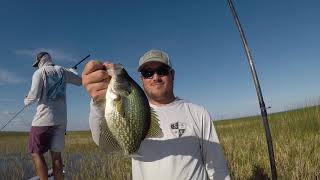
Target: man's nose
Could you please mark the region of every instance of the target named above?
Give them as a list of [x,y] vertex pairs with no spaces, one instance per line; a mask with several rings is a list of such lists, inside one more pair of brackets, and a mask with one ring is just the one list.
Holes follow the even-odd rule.
[[157,81],[161,80],[161,76],[156,73],[155,72],[152,78],[152,79]]

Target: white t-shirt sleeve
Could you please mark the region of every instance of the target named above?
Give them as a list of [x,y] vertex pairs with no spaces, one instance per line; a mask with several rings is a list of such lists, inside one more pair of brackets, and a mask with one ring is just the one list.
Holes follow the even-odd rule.
[[65,69],[64,74],[65,72],[66,78],[66,83],[69,83],[79,86],[82,84],[82,79],[78,74],[75,69],[69,68],[70,69]]
[[207,110],[204,110],[203,114],[202,115],[202,134],[201,143],[202,149],[203,159],[208,175],[209,179],[219,180],[224,179],[230,179],[229,173],[227,165],[222,148],[219,141],[214,125],[210,116],[210,115]]
[[90,108],[89,123],[92,136],[94,142],[98,145],[99,145],[100,129],[100,125],[102,120],[105,120],[104,113],[104,107],[100,104],[94,103],[92,99],[90,103]]
[[33,75],[32,80],[32,82],[30,90],[28,94],[25,98],[24,101],[25,106],[27,106],[34,102],[38,100],[41,96],[43,85],[43,81],[41,77],[41,71],[37,70]]

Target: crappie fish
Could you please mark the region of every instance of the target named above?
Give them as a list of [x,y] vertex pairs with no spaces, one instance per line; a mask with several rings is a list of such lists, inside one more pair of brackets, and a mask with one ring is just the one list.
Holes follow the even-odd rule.
[[142,141],[147,137],[162,137],[163,135],[162,130],[160,129],[158,121],[154,112],[150,107],[148,100],[144,92],[141,88],[128,74],[121,64],[115,64],[114,68],[106,70],[111,77],[111,79],[106,92],[105,109],[105,121],[102,121],[100,125],[100,132],[99,145],[101,149],[108,153],[121,151],[126,155],[132,155],[137,152]]

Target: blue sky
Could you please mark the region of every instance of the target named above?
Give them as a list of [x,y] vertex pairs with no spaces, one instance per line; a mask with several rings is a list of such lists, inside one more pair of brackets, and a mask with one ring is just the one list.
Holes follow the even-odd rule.
[[[70,67],[90,53],[92,58],[103,61],[110,60],[124,64],[133,78],[138,81],[139,74],[135,71],[140,57],[148,49],[161,49],[168,53],[176,70],[175,95],[206,107],[215,119],[219,119],[260,114],[257,97],[247,61],[240,38],[226,0],[178,1],[167,0],[157,1],[152,0],[138,1],[46,1],[17,1],[12,0],[0,2],[0,20],[1,24],[0,37],[0,124],[1,128],[23,105],[23,98],[29,90],[34,70],[31,66],[34,60],[34,55],[44,49],[51,53],[56,64]],[[320,39],[319,10],[320,2],[315,0],[301,1],[296,0],[278,1],[244,1],[236,0],[234,3],[237,10],[251,50],[266,104],[272,107],[268,112],[276,112],[318,102],[320,91],[319,79],[320,71]],[[82,87],[69,86],[67,91],[69,130],[88,129],[89,98]],[[36,107],[32,106],[19,115],[5,130],[28,130]],[[80,64],[78,71],[82,72],[84,64]]]

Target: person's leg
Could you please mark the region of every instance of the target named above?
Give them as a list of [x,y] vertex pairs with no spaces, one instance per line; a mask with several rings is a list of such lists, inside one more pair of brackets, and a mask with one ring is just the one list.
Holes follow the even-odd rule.
[[32,155],[32,160],[37,174],[40,178],[42,180],[47,180],[48,178],[48,170],[45,159],[44,158],[43,154],[35,153],[30,154]]
[[53,173],[55,179],[59,180],[63,178],[63,165],[61,152],[63,151],[64,147],[65,138],[65,134],[66,126],[64,125],[56,125],[58,126],[54,126],[53,134],[50,149],[52,159],[52,163]]
[[50,151],[51,153],[52,163],[53,173],[55,180],[62,180],[63,176],[63,165],[61,156],[61,152],[58,152]]
[[48,170],[45,159],[43,155],[43,154],[47,152],[49,148],[51,140],[50,139],[50,126],[32,126],[30,131],[28,143],[28,151],[31,155],[35,170],[40,179],[48,179]]

